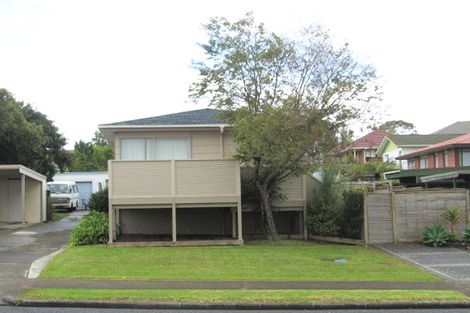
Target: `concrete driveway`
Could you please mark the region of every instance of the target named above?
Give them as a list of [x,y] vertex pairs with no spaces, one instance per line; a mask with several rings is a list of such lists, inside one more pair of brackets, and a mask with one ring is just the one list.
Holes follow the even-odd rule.
[[406,260],[424,269],[447,279],[451,281],[458,282],[470,283],[470,251],[461,249],[444,247],[438,248],[430,247],[419,244],[407,244],[401,243],[399,244],[383,244],[378,246],[389,253]]
[[22,287],[27,281],[26,275],[32,262],[37,259],[49,254],[57,250],[67,242],[69,234],[82,216],[88,213],[88,211],[76,211],[60,221],[34,225],[35,226],[15,229],[7,228],[1,229],[0,234],[0,304],[3,296],[8,295],[16,296]]

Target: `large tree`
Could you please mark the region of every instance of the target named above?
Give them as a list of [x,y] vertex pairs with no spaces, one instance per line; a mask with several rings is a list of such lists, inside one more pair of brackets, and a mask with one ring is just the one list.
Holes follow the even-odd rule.
[[18,101],[6,89],[0,89],[0,163],[14,164],[13,163],[25,165],[45,175],[50,179],[55,173],[57,168],[63,168],[67,162],[67,155],[64,147],[66,140],[50,120],[43,114],[33,109],[30,105],[26,105],[22,102]]
[[81,140],[75,143],[74,148],[72,155],[70,164],[68,168],[69,171],[107,171],[107,161],[114,158],[113,148],[106,142],[104,138],[98,136],[98,132],[96,132],[94,137],[91,142],[85,142]]
[[353,57],[347,44],[336,48],[325,31],[319,27],[311,27],[304,29],[299,39],[285,38],[266,30],[263,24],[256,24],[252,15],[248,14],[234,23],[222,17],[212,18],[205,26],[209,40],[201,46],[207,58],[194,64],[199,72],[199,78],[190,88],[191,95],[196,99],[207,99],[211,105],[225,111],[225,118],[234,125],[234,135],[237,146],[237,157],[247,166],[253,167],[255,185],[260,195],[260,206],[268,238],[277,239],[278,233],[273,217],[273,202],[279,194],[280,183],[291,176],[311,172],[321,161],[322,156],[337,143],[336,136],[339,129],[365,109],[367,103],[378,96],[378,88],[375,82],[375,71],[371,66],[358,63]]
[[388,131],[392,134],[398,135],[402,135],[417,134],[416,129],[414,124],[413,123],[402,120],[391,120],[385,122],[378,127],[379,129]]

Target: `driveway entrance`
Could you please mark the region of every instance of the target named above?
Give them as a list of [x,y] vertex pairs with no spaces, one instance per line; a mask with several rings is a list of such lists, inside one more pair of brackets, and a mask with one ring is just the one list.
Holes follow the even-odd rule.
[[59,249],[62,246],[67,243],[69,234],[82,216],[89,212],[78,211],[71,214],[67,217],[57,222],[53,222],[40,224],[30,227],[14,229],[0,229],[0,304],[3,297],[7,295],[16,296],[22,287],[27,281],[26,276],[32,262]]

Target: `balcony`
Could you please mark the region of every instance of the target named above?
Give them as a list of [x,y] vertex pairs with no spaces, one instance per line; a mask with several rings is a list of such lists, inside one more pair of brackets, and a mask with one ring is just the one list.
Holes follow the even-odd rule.
[[116,160],[110,161],[109,166],[110,206],[119,208],[165,207],[175,205],[185,207],[217,207],[236,207],[240,200],[240,163],[236,160],[230,160],[218,159],[216,160],[160,160],[138,161]]

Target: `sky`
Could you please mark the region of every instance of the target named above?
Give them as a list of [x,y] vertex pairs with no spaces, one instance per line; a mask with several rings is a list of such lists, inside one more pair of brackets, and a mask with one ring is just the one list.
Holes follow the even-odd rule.
[[197,73],[191,66],[192,60],[201,60],[203,55],[198,43],[203,43],[207,37],[202,26],[211,16],[224,16],[235,21],[249,11],[253,12],[257,22],[263,22],[269,30],[289,36],[310,25],[321,25],[329,30],[335,41],[348,43],[359,61],[372,64],[377,71],[383,90],[381,106],[387,110],[382,120],[400,119],[414,123],[419,133],[429,133],[459,120],[470,120],[470,101],[468,97],[470,66],[470,2],[453,0],[441,1],[371,1],[309,0],[269,1],[265,0],[211,1],[199,0],[195,1],[89,0],[72,1],[62,0],[0,0],[0,88],[6,88],[19,100],[28,103],[51,119],[68,140],[67,148],[73,148],[74,141],[91,139],[99,124],[204,108],[204,104],[196,104],[188,98],[188,88],[197,77]]

